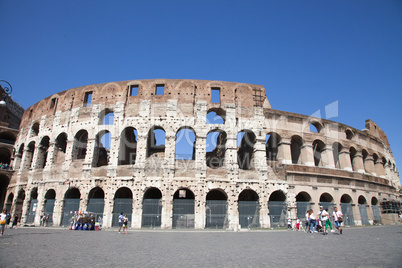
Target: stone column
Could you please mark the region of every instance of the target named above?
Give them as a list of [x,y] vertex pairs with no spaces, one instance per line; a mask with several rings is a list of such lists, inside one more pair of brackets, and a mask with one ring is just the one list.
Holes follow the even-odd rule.
[[[260,227],[263,228],[270,228],[271,225],[270,224],[269,209],[268,204],[268,198],[265,197],[265,194],[264,196],[260,196],[259,204],[260,208]],[[267,190],[269,189],[264,189]]]
[[52,167],[54,162],[55,148],[55,144],[54,140],[51,140],[49,143],[49,145],[47,157],[46,164],[44,168],[44,170],[48,170]]
[[386,178],[385,177],[385,171],[384,166],[382,160],[383,159],[378,158],[376,162],[374,163],[375,165],[375,169],[374,169],[378,177],[379,176]]
[[323,163],[323,167],[330,168],[335,168],[334,158],[333,153],[333,148],[328,145],[326,145],[326,146],[323,150],[321,154],[321,160]]
[[206,199],[206,195],[204,192],[204,182],[198,182],[197,185],[197,192],[195,195],[195,216],[194,214],[195,220],[195,224],[194,228],[197,229],[204,229],[205,227],[205,221]]
[[340,152],[339,153],[339,160],[340,168],[349,171],[353,171],[350,159],[350,152],[346,149],[348,148],[342,148]]
[[34,220],[34,224],[37,226],[41,224],[41,216],[45,211],[45,201],[44,194],[45,196],[44,189],[44,185],[40,185],[38,188],[37,206]]
[[73,148],[74,138],[71,140],[67,140],[66,148],[65,159],[64,163],[63,164],[63,168],[64,170],[68,170],[70,168],[72,160],[72,154]]
[[21,217],[21,222],[22,224],[26,223],[27,218],[31,201],[31,198],[30,193],[29,191],[29,195],[26,195],[24,200],[23,203]]
[[278,147],[278,151],[277,160],[283,165],[288,164],[292,164],[291,147],[291,139],[287,138],[282,138],[281,142],[279,142]]
[[362,156],[361,152],[356,152],[356,153],[352,160],[353,164],[353,170],[356,171],[360,173],[364,173],[365,171],[363,160],[363,156]]
[[61,195],[56,194],[56,196],[53,213],[53,226],[60,226],[61,224],[62,216],[63,212],[64,200],[64,196],[59,196]]
[[228,228],[231,230],[237,231],[239,228],[239,219],[238,202],[235,198],[230,195],[228,196],[227,202],[228,224]]
[[305,145],[301,146],[301,152],[302,164],[308,166],[315,166],[314,159],[314,157],[313,146],[309,144],[303,144]]
[[254,169],[259,171],[260,172],[266,172],[267,170],[266,152],[265,143],[265,137],[258,137],[254,146],[253,160],[254,164]]
[[376,176],[374,164],[374,160],[372,156],[370,155],[365,159],[364,164],[365,170],[367,173],[371,173],[372,175]]
[[174,132],[168,131],[166,132],[165,141],[165,157],[164,161],[166,164],[164,167],[164,178],[165,180],[169,178],[171,179],[174,177],[175,161],[175,138],[176,136]]
[[38,168],[38,162],[40,155],[40,145],[35,143],[35,147],[34,151],[32,155],[32,160],[31,169],[34,170]]
[[89,137],[88,135],[87,145],[87,149],[84,162],[83,165],[83,169],[90,169],[98,155],[98,151],[94,153],[96,145],[96,137]]
[[236,138],[236,134],[231,134],[227,133],[226,149],[225,156],[225,166],[228,171],[231,172],[235,171],[238,172],[239,167],[237,161],[237,149]]
[[162,203],[161,222],[161,229],[172,229],[172,201],[172,197],[169,193],[167,196],[166,194],[166,198],[169,198],[169,200],[165,199],[162,199]]
[[[132,219],[131,227],[137,229],[141,229],[142,217],[142,204],[141,202],[133,202],[133,206]],[[134,199],[132,200],[134,201]]]

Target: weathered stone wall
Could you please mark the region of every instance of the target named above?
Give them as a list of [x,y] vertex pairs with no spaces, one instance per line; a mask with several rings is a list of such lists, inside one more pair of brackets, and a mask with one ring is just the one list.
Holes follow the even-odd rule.
[[[38,224],[50,192],[55,192],[53,222],[56,226],[62,223],[66,199],[79,198],[79,210],[86,211],[92,199],[104,199],[102,215],[104,226],[110,227],[119,212],[117,203],[120,198],[131,200],[132,204],[130,224],[133,228],[150,227],[143,222],[147,215],[147,200],[159,199],[159,211],[153,219],[160,228],[176,228],[187,218],[187,227],[198,228],[211,227],[212,217],[222,217],[222,228],[238,229],[239,223],[243,228],[245,215],[239,208],[250,201],[258,203],[258,210],[252,217],[254,226],[266,228],[277,224],[274,214],[273,201],[286,203],[285,214],[278,217],[296,219],[298,202],[307,200],[316,211],[321,202],[332,202],[335,206],[346,202],[352,206],[355,224],[362,224],[358,205],[367,205],[370,223],[375,221],[370,209],[384,199],[398,199],[399,175],[385,134],[381,131],[361,131],[332,121],[272,109],[263,86],[238,83],[214,81],[157,79],[118,82],[80,87],[55,94],[31,106],[24,114],[18,139],[15,146],[17,154],[14,163],[16,170],[8,189],[7,196],[14,194],[13,210],[18,211],[17,203],[22,202],[23,221],[32,221],[31,200],[39,202],[33,223]],[[189,142],[194,150],[191,159],[184,160],[175,158],[176,143],[183,139],[179,134],[183,128],[194,134],[196,140]],[[207,153],[207,137],[210,132],[224,133],[214,153]],[[178,215],[178,201],[182,198],[194,201],[193,211]],[[226,211],[223,215],[214,214],[211,201],[225,201]],[[211,111],[222,117],[223,123],[207,123],[207,115]],[[165,132],[164,145],[155,144],[154,130]],[[221,100],[215,104],[211,99],[211,89],[219,90]],[[110,147],[101,138],[106,132],[110,137]],[[157,85],[165,87],[162,95],[157,95]],[[113,112],[112,122],[103,122]],[[130,96],[133,88],[139,91],[136,96]],[[310,131],[311,124],[318,128],[317,132]],[[87,99],[89,92],[91,96],[90,106]],[[183,198],[183,190],[187,191]]]

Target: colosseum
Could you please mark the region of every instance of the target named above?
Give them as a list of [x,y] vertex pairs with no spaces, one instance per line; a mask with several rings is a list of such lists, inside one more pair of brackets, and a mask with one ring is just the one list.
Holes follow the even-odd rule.
[[364,131],[334,121],[272,109],[263,86],[222,81],[154,79],[115,82],[85,86],[64,91],[46,98],[28,108],[23,115],[12,158],[13,175],[7,183],[3,206],[13,213],[21,214],[21,223],[39,225],[41,215],[47,213],[53,226],[68,226],[74,211],[85,211],[98,215],[104,227],[116,226],[118,215],[122,212],[128,215],[131,228],[192,228],[197,229],[212,228],[234,230],[241,228],[271,228],[285,226],[287,219],[303,219],[307,209],[311,208],[316,212],[321,204],[331,212],[336,205],[345,214],[345,225],[364,225],[396,222],[400,203],[400,184],[398,171],[387,137],[377,124],[366,119]]

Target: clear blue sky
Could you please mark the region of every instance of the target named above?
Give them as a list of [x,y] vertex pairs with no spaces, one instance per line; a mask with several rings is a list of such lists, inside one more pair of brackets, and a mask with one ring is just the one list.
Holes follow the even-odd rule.
[[89,84],[136,79],[169,78],[219,80],[259,84],[265,86],[272,108],[309,115],[320,109],[323,118],[325,106],[338,100],[339,116],[331,119],[363,130],[365,119],[372,119],[386,132],[398,165],[402,160],[401,130],[402,100],[402,1],[298,1],[80,1],[12,1],[0,0],[0,51],[1,55],[0,78],[11,83],[14,90],[11,96],[25,108],[50,95],[68,89]]

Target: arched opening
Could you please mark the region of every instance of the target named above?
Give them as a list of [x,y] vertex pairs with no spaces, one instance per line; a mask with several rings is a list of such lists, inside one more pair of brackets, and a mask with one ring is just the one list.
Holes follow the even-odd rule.
[[109,155],[111,143],[111,135],[109,131],[105,130],[103,130],[97,134],[95,141],[95,146],[93,160],[93,166],[96,167],[107,166],[109,161]]
[[121,132],[120,139],[119,157],[118,161],[118,165],[134,165],[135,163],[137,153],[137,149],[138,133],[136,129],[132,127],[127,127]]
[[241,130],[237,135],[237,158],[238,164],[240,169],[247,170],[253,169],[254,165],[252,164],[254,149],[254,145],[256,142],[256,137],[254,133],[252,131],[248,130]]
[[158,188],[152,187],[147,190],[144,194],[143,202],[142,221],[142,228],[159,228],[161,225],[162,200],[162,194],[160,190]]
[[118,226],[118,219],[120,214],[126,215],[130,223],[132,219],[132,217],[133,195],[131,190],[129,188],[125,187],[120,187],[116,192],[114,197],[113,216],[112,222],[112,226]]
[[303,141],[301,137],[299,136],[292,136],[291,141],[291,152],[292,164],[302,164],[301,149],[301,148],[303,145]]
[[114,123],[114,113],[113,111],[109,109],[105,109],[100,113],[99,118],[100,119],[99,124],[106,125],[113,125]]
[[38,198],[37,188],[33,188],[31,191],[29,203],[29,209],[28,214],[26,219],[26,223],[33,223],[35,218],[35,216],[37,209],[37,202],[38,204],[37,196]]
[[195,159],[196,137],[195,132],[192,128],[188,127],[181,127],[177,132],[175,138],[175,160],[195,160]]
[[368,172],[368,170],[366,166],[366,161],[368,156],[368,152],[364,149],[362,151],[363,160],[364,168],[365,172]]
[[356,156],[357,151],[356,150],[354,147],[351,147],[349,151],[350,153],[350,160],[353,171],[357,171],[354,163],[354,160]]
[[361,195],[360,195],[358,199],[359,209],[361,217],[362,225],[370,225],[368,217],[367,208],[367,202],[365,197]]
[[[332,196],[328,193],[322,193],[319,200],[319,205],[322,206],[323,206],[324,210],[325,210],[332,216],[334,210],[334,200]],[[334,220],[332,219],[334,218],[330,217],[330,220]]]
[[31,137],[38,136],[39,132],[39,124],[40,123],[36,122],[32,125],[31,132]]
[[23,203],[25,199],[25,191],[22,189],[20,189],[18,193],[17,198],[15,204],[15,215],[13,216],[18,216],[19,222],[21,219],[23,207]]
[[66,191],[64,198],[64,203],[62,219],[61,224],[63,226],[68,226],[70,225],[72,216],[75,214],[75,211],[79,211],[80,197],[81,195],[79,189],[75,188],[71,188]]
[[10,150],[4,147],[2,149],[0,146],[0,162],[2,165],[1,164],[0,169],[9,169],[9,166],[11,158],[11,154]]
[[176,191],[173,197],[173,211],[172,224],[172,228],[181,229],[194,228],[194,215],[195,207],[194,194],[190,189],[183,188]]
[[321,124],[319,122],[315,121],[313,122],[311,122],[310,125],[310,132],[322,133],[321,132],[322,128],[323,128]]
[[339,156],[342,149],[343,148],[341,144],[337,142],[336,141],[333,145],[333,156],[334,160],[335,168],[339,168],[338,169],[342,168],[340,162]]
[[254,191],[249,189],[246,189],[241,192],[238,198],[238,202],[239,222],[241,228],[260,228],[259,207],[259,198],[258,194]]
[[324,165],[322,158],[322,154],[325,148],[325,144],[320,140],[315,140],[313,143],[313,144],[314,162],[315,166],[319,167],[323,167]]
[[373,224],[376,225],[381,224],[381,214],[378,202],[378,199],[376,197],[372,197],[371,202],[373,214]]
[[219,108],[211,108],[213,109],[209,109],[207,113],[206,122],[208,124],[224,124],[225,122],[226,113],[223,109]]
[[66,133],[62,133],[60,134],[59,134],[55,141],[55,159],[54,161],[55,163],[60,165],[64,163],[67,144],[67,135]]
[[352,139],[354,135],[354,133],[349,129],[348,129],[345,131],[346,139],[351,140],[352,140]]
[[212,130],[214,131],[210,131],[207,135],[206,144],[206,165],[211,168],[219,168],[224,166],[224,162],[226,149],[227,133],[221,130]]
[[79,130],[74,137],[73,148],[73,160],[85,159],[87,150],[88,136],[88,132],[85,130]]
[[303,223],[305,220],[305,216],[308,210],[311,209],[311,196],[306,192],[299,192],[296,196],[297,214],[297,218],[301,220]]
[[5,207],[4,204],[6,196],[7,188],[9,184],[9,178],[6,176],[2,174],[0,174],[0,208],[1,210],[4,206],[6,209],[6,205]]
[[341,196],[341,201],[340,199],[341,205],[341,209],[344,216],[344,225],[347,226],[355,225],[353,212],[352,207],[352,198],[347,194],[345,194]]
[[104,197],[105,195],[103,189],[99,187],[92,188],[88,195],[88,200],[87,211],[94,215],[96,220],[97,219],[103,216],[104,208]]
[[8,212],[11,212],[11,210],[14,198],[14,194],[12,193],[11,192],[8,196],[7,200],[4,207]]
[[265,146],[266,150],[266,159],[269,161],[277,161],[277,158],[279,143],[281,141],[281,137],[276,133],[273,132],[266,135],[266,142]]
[[270,220],[271,224],[271,228],[284,227],[286,226],[287,222],[287,209],[286,196],[283,191],[279,190],[272,192],[269,198],[269,202],[268,203]]
[[0,143],[2,143],[14,145],[14,144],[16,140],[16,138],[13,133],[9,132],[4,132],[0,133]]
[[37,162],[37,168],[39,169],[43,169],[45,166],[47,161],[49,145],[49,140],[50,140],[48,136],[45,136],[41,141],[39,146],[39,150]]
[[227,203],[227,196],[225,192],[219,189],[214,189],[209,191],[206,197],[206,224],[205,228],[209,228],[222,229],[228,227]]
[[45,210],[44,208],[45,213],[48,217],[47,225],[48,224],[53,225],[53,214],[55,201],[56,195],[55,190],[51,189],[50,189],[46,192],[45,197]]
[[147,144],[147,157],[153,156],[156,157],[163,159],[164,158],[165,148],[165,138],[166,134],[165,130],[161,127],[157,126],[155,126],[150,129],[148,133]]
[[27,149],[25,152],[25,169],[31,169],[32,167],[34,151],[35,151],[35,141],[34,143],[33,141],[28,144]]

